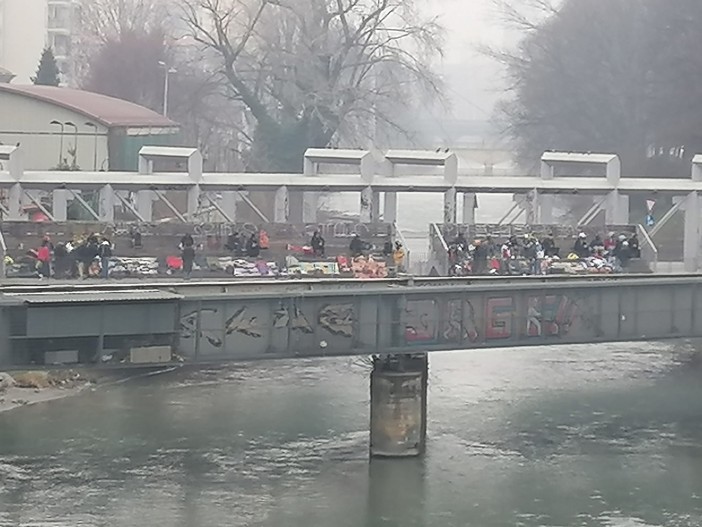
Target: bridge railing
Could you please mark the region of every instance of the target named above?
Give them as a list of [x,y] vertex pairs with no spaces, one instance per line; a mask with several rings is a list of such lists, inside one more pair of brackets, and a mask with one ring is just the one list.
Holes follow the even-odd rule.
[[0,278],[4,278],[6,275],[6,269],[5,258],[8,252],[6,241],[3,233],[0,227]]
[[433,266],[440,275],[445,276],[448,274],[448,267],[449,263],[448,258],[448,253],[449,249],[440,225],[436,223],[432,223],[430,226],[430,249],[429,270]]
[[637,228],[637,232],[640,240],[641,258],[648,263],[651,269],[654,273],[657,272],[659,252],[656,246],[648,232],[644,226],[638,223]]

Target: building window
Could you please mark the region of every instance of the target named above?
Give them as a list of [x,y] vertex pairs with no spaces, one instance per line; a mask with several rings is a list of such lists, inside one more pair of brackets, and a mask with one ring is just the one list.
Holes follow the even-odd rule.
[[70,36],[61,34],[57,34],[52,37],[53,43],[52,47],[56,57],[65,57],[69,55],[70,49]]
[[70,14],[70,7],[65,5],[49,5],[48,10],[48,27],[51,29],[62,29],[69,30],[71,25]]

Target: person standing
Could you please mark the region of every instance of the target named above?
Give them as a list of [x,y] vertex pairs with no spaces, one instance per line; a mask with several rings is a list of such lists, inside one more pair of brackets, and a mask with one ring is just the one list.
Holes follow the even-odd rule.
[[359,235],[357,233],[352,239],[349,246],[351,257],[355,257],[363,255],[364,244]]
[[38,268],[38,274],[40,279],[43,279],[45,277],[49,278],[51,274],[50,264],[51,260],[51,250],[49,246],[50,241],[49,243],[45,238],[37,252]]
[[195,251],[194,244],[181,244],[181,250],[182,266],[185,279],[190,279],[192,273],[195,256]]
[[252,233],[246,245],[246,250],[247,256],[253,258],[257,258],[260,254],[260,248],[259,237],[256,233]]
[[395,244],[395,248],[393,252],[393,259],[396,270],[396,272],[404,272],[404,262],[406,254],[402,244],[398,240]]
[[98,255],[100,259],[101,271],[101,277],[105,279],[109,279],[109,263],[112,256],[112,245],[109,240],[105,238],[101,243],[98,249]]
[[319,232],[320,231],[315,231],[312,236],[310,244],[312,248],[314,255],[318,257],[325,257],[325,241]]

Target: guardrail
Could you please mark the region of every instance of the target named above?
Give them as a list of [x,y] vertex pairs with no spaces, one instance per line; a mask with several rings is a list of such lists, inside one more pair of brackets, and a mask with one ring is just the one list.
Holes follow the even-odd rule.
[[6,276],[6,267],[5,258],[7,254],[7,246],[5,238],[1,228],[0,229],[0,278],[4,279]]
[[657,272],[659,252],[648,232],[643,225],[639,224],[637,226],[637,231],[640,238],[641,257],[650,264],[651,269],[654,273]]
[[441,228],[438,223],[432,223],[430,226],[430,265],[433,265],[438,272],[443,276],[448,275],[448,253],[449,249]]

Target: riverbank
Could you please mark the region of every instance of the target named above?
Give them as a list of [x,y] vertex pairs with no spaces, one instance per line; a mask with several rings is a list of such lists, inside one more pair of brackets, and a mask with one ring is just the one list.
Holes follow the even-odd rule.
[[139,377],[155,375],[172,371],[176,368],[170,367],[146,372],[125,371],[101,372],[90,370],[27,371],[13,372],[9,374],[0,373],[0,377],[11,377],[11,385],[0,383],[0,413],[27,406],[54,401],[68,397],[76,396],[86,391],[128,381]]
[[2,374],[4,382],[0,383],[0,412],[4,412],[25,406],[48,402],[54,400],[76,395],[96,384],[96,379],[90,378],[80,371],[65,370],[63,371],[21,371],[10,374]]

